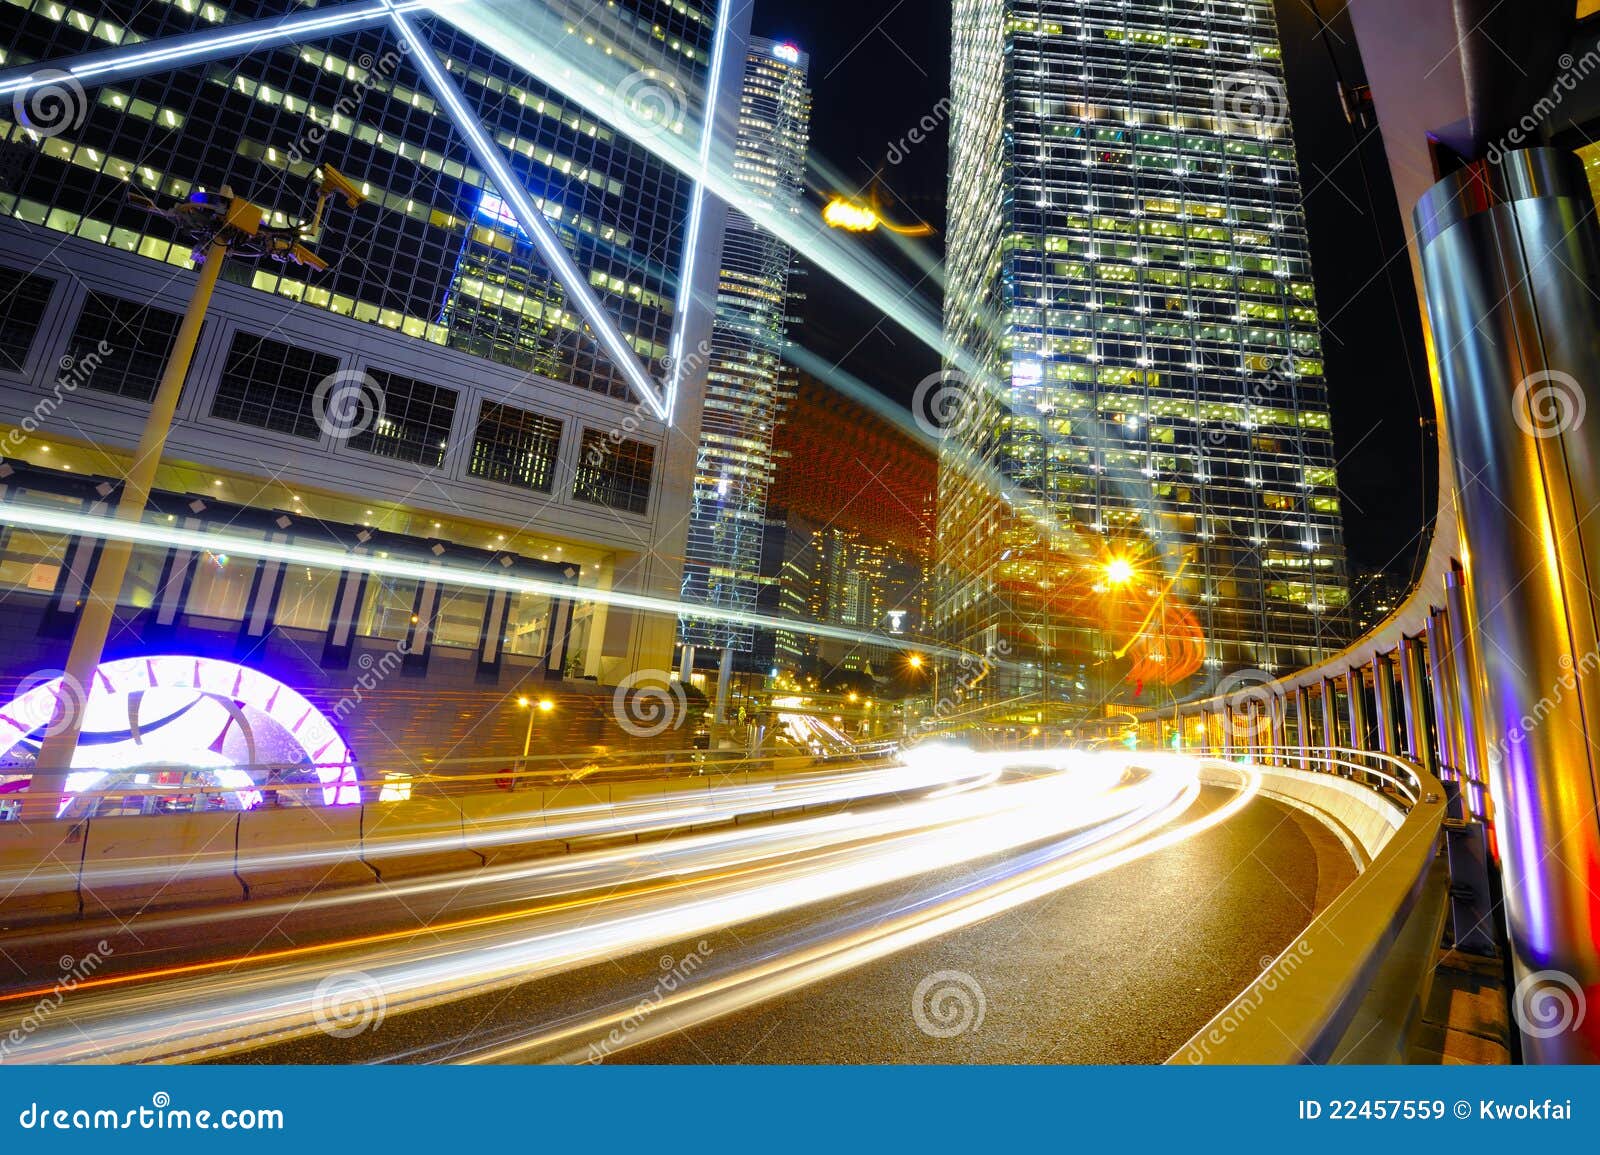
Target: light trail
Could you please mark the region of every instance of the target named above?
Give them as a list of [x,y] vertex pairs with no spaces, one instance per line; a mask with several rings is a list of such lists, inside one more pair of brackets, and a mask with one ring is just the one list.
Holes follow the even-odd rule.
[[[732,786],[611,803],[511,812],[467,831],[441,823],[441,833],[385,840],[371,851],[379,859],[463,849],[486,850],[512,845],[597,839],[620,834],[646,834],[692,826],[733,822],[742,817],[844,802],[870,802],[887,795],[911,795],[933,790],[946,794],[992,779],[993,772],[980,766],[937,765],[924,750],[912,764],[865,772],[797,775],[772,783]],[[413,897],[443,890],[506,888],[575,873],[570,860],[486,868],[386,886],[388,897]],[[200,915],[168,915],[140,921],[143,928],[167,929],[224,919],[360,905],[371,897],[356,889],[311,896],[238,905]],[[334,850],[238,855],[222,872],[249,877],[273,870],[334,865],[362,860],[362,845]],[[95,868],[95,887],[176,883],[170,857],[158,856],[113,868]],[[699,848],[750,840],[747,831],[695,836],[690,844]],[[609,866],[638,859],[638,850],[630,847],[585,860],[585,865]],[[21,869],[0,875],[0,894],[35,872]],[[84,987],[119,985],[139,976],[103,976],[80,984]],[[0,1004],[49,992],[47,988],[0,993]],[[809,830],[830,831],[834,819],[812,819]],[[271,955],[276,959],[310,953],[298,949]],[[262,956],[243,956],[226,961],[230,966]],[[24,934],[10,939],[14,945],[37,937]]]
[[[625,1037],[624,1045],[606,1048],[610,1055],[789,993],[993,917],[1192,838],[1233,817],[1256,797],[1261,780],[1256,772],[1228,766],[1240,774],[1240,789],[1228,802],[1203,817],[1148,837],[1144,831],[1177,817],[1195,797],[1190,791],[1141,821],[1126,821],[1108,837],[1102,830],[1080,834],[1026,856],[1022,868],[1009,863],[976,884],[850,931],[818,938],[805,948],[755,962],[665,996]],[[527,1059],[531,1052],[554,1051],[551,1060],[566,1063],[592,1061],[596,1038],[604,1039],[623,1022],[640,1018],[637,998],[584,1021],[466,1052],[459,1061],[479,1064]]]
[[29,505],[22,500],[0,504],[0,524],[169,548],[176,547],[199,551],[222,551],[234,556],[271,560],[336,571],[345,570],[478,589],[533,593],[549,597],[621,607],[676,617],[685,615],[839,640],[959,658],[963,652],[907,638],[770,615],[730,610],[700,603],[493,572],[489,568],[471,569],[446,563],[420,561],[246,537],[242,535],[123,520],[112,515],[98,515]]
[[[1150,835],[1198,792],[1198,763],[1059,751],[1017,756],[931,750],[920,756],[930,763],[958,757],[967,773],[990,775],[1019,761],[1039,776],[881,807],[653,844],[647,854],[648,874],[667,885],[595,902],[591,895],[530,912],[501,913],[425,934],[410,929],[406,941],[333,943],[312,959],[274,959],[230,973],[187,974],[126,989],[80,991],[58,1017],[10,1053],[24,1062],[141,1061],[210,1058],[317,1031],[317,985],[335,966],[357,966],[381,991],[391,1016],[520,983],[927,873],[1105,827],[1095,838],[1137,829]],[[640,866],[641,848],[627,847],[624,853]],[[692,885],[679,885],[689,871],[702,872]],[[538,869],[559,872],[563,864],[544,863]]]

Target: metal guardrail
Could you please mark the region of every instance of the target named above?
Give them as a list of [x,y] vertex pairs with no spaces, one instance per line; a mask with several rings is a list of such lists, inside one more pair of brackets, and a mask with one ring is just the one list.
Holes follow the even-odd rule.
[[[892,758],[898,751],[897,743],[872,743],[847,751],[817,754],[751,754],[741,751],[682,750],[652,753],[645,757],[621,754],[608,758],[532,755],[525,758],[465,758],[436,763],[424,774],[409,770],[384,772],[353,764],[230,766],[252,778],[249,785],[231,785],[148,782],[72,793],[60,817],[67,819],[341,805],[455,796],[496,791],[516,792],[553,789],[582,784],[647,781],[695,775],[718,776],[752,772],[797,772],[821,766],[878,763]],[[159,778],[161,768],[150,768],[150,777]],[[326,772],[331,780],[324,781],[317,772]]]
[[[1173,1064],[1269,1064],[1404,1062],[1410,1034],[1426,1001],[1444,920],[1448,881],[1439,847],[1447,821],[1444,785],[1419,765],[1390,755],[1344,748],[1310,756],[1322,772],[1357,781],[1405,812],[1403,821],[1354,881],[1244,990],[1168,1059]],[[1299,752],[1256,763],[1305,771]],[[1188,752],[1228,760],[1246,758],[1238,750]]]

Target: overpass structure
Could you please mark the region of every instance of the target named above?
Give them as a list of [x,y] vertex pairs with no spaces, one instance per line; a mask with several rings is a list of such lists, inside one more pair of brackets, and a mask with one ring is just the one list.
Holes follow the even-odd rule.
[[[1397,1058],[1398,1037],[1377,1026],[1415,1013],[1415,998],[1385,1005],[1394,970],[1438,937],[1437,909],[1448,881],[1456,945],[1493,951],[1503,926],[1519,997],[1533,1002],[1563,991],[1579,1008],[1557,1032],[1523,1019],[1522,1055],[1531,1061],[1592,1062],[1600,1057],[1600,1022],[1581,1011],[1600,990],[1600,756],[1590,737],[1600,702],[1600,609],[1589,573],[1600,565],[1600,435],[1583,418],[1588,383],[1600,380],[1600,240],[1584,171],[1562,150],[1526,146],[1519,116],[1557,72],[1572,5],[1501,5],[1488,0],[1353,0],[1351,10],[1401,204],[1411,206],[1411,256],[1422,303],[1441,432],[1440,510],[1424,575],[1408,602],[1364,638],[1315,667],[1141,716],[1145,735],[1202,751],[1181,773],[1140,766],[1154,784],[1129,800],[1102,782],[1090,825],[1157,840],[1177,796],[1192,797],[1204,775],[1334,817],[1363,873],[1347,899],[1323,908],[1305,934],[1307,964],[1285,983],[1272,967],[1190,1040],[1191,1061]],[[930,861],[925,832],[957,818],[997,853],[1043,837],[1076,838],[1089,828],[1014,821],[1057,797],[1048,784],[1015,781],[954,816],[935,779],[933,795],[872,832],[880,847],[844,863],[887,883]],[[315,21],[387,23],[413,48],[436,99],[456,111],[484,166],[501,179],[496,153],[407,19],[416,5],[380,0],[287,17],[249,44],[335,27]],[[594,331],[651,410],[670,410],[673,384],[649,380],[586,293],[530,200],[507,186],[509,209],[558,270]],[[234,29],[179,43],[112,50],[50,65],[85,84],[248,48]],[[963,919],[1036,897],[1085,864],[1077,843],[1048,861],[1028,861],[1025,886],[994,877],[962,900]],[[817,886],[772,866],[750,889],[722,891],[720,917],[774,915]],[[795,975],[820,976],[921,934],[899,924],[867,942],[836,936]],[[310,998],[309,972],[270,977],[295,988],[252,989],[250,1012],[265,1035],[284,1031],[285,998]],[[117,1017],[126,1004],[103,1008],[130,1055],[172,1039],[161,1019]],[[393,958],[397,980],[418,1005],[444,997],[423,958]],[[616,942],[647,949],[656,941],[631,929],[661,914],[646,898],[618,914]],[[716,823],[774,811],[768,800],[733,794],[716,801]],[[705,874],[754,852],[698,843],[683,852]],[[0,74],[0,93],[18,98],[59,74],[38,68]],[[764,976],[732,975],[721,989],[731,1001],[772,993]],[[586,838],[624,834],[611,798],[600,827],[577,826]],[[360,813],[337,858],[368,853]],[[801,836],[807,853],[835,843],[839,835],[809,827]],[[452,823],[453,850],[471,851],[464,809]],[[400,855],[427,856],[436,844],[400,835]],[[1276,1011],[1270,1017],[1244,1018],[1253,999],[1271,996]],[[471,945],[514,955],[518,944],[490,936]],[[43,1034],[35,1044],[41,1058],[71,1056]],[[798,848],[781,837],[759,852],[775,859]],[[217,868],[241,879],[237,815],[234,856]],[[232,1029],[232,1003],[202,1030]],[[695,808],[650,821],[694,825]],[[841,800],[826,785],[809,783],[821,802]],[[1038,768],[1013,757],[996,774]],[[1435,851],[1448,838],[1448,880]]]

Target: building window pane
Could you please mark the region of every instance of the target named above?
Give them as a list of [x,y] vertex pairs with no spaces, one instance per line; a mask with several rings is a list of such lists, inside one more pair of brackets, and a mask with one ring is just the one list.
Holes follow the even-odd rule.
[[48,304],[54,282],[49,279],[0,266],[0,369],[15,371],[22,370]]
[[654,448],[646,443],[628,439],[614,441],[602,430],[584,429],[573,494],[577,500],[631,513],[644,513],[647,509],[653,469]]
[[369,427],[349,439],[352,448],[384,457],[436,467],[442,463],[452,429],[457,397],[456,391],[376,369],[367,369],[366,373],[383,399],[380,415]]
[[290,565],[285,568],[274,620],[276,626],[324,631],[328,628],[335,596],[341,576],[341,571],[319,569],[298,565]]
[[338,371],[338,358],[240,332],[235,338],[220,380],[211,413],[216,417],[312,440],[319,440],[321,431],[312,403],[318,384]]
[[21,589],[47,594],[54,591],[70,537],[52,534],[46,535],[23,529],[9,529],[3,535],[3,549],[0,553],[0,589]]
[[238,621],[243,619],[255,571],[255,562],[230,557],[224,553],[207,550],[201,552],[192,563],[196,568],[187,603],[187,611],[193,615]]
[[181,315],[119,298],[90,294],[67,348],[74,365],[89,369],[82,382],[90,389],[149,402],[154,396],[181,323]]
[[469,471],[474,476],[546,493],[551,493],[562,428],[561,422],[545,415],[507,405],[485,401],[481,406]]
[[482,590],[442,590],[435,625],[434,644],[441,646],[476,649],[480,643],[487,598],[487,594]]
[[530,593],[514,594],[509,610],[503,645],[505,651],[512,654],[542,657],[546,651],[551,605],[551,599],[546,595]]
[[405,640],[412,625],[412,613],[417,590],[417,582],[409,579],[393,579],[372,575],[368,580],[359,633],[365,636],[399,640]]

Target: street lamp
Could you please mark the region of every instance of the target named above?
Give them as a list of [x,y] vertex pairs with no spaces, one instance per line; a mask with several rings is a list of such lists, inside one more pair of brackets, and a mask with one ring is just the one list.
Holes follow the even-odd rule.
[[[365,199],[357,187],[331,167],[325,165],[311,221],[288,227],[269,226],[270,211],[234,194],[226,185],[217,193],[197,192],[165,211],[138,193],[129,193],[136,203],[173,223],[180,237],[191,242],[200,271],[128,469],[114,516],[124,522],[141,522],[222,263],[228,256],[265,257],[323,271],[329,266],[303,243],[316,238],[327,200],[340,195],[352,210]],[[63,686],[82,688],[87,703],[134,548],[131,541],[107,538],[75,629],[64,672]],[[72,764],[85,710],[64,711],[59,727],[47,733],[40,747],[24,807],[24,817],[51,818],[58,812],[60,796]]]
[[882,216],[875,202],[870,204],[864,204],[842,196],[835,196],[822,208],[823,221],[830,227],[852,232],[871,232],[881,227],[890,232],[905,236],[918,237],[931,235],[935,230],[924,221],[908,226],[897,225]]
[[517,703],[519,707],[528,711],[528,717],[525,734],[522,756],[525,761],[529,755],[534,721],[538,715],[548,715],[554,711],[554,701],[548,697],[541,697],[536,702],[525,696],[518,696]]

